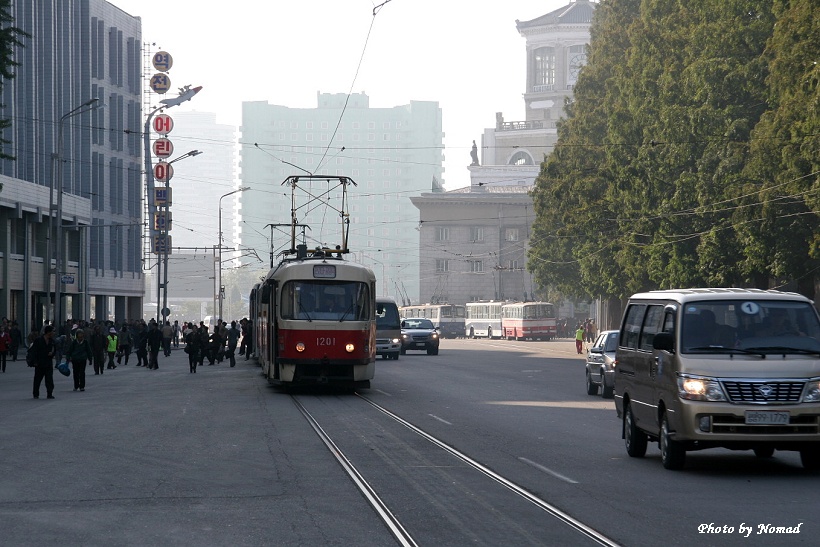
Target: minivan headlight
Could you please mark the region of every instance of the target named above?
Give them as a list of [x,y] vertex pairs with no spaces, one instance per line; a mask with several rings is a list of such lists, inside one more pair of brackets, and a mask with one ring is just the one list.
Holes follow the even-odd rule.
[[719,382],[712,378],[704,377],[680,376],[677,378],[678,386],[678,393],[680,398],[688,400],[705,401],[727,401]]
[[803,403],[816,402],[820,402],[820,380],[812,380],[807,383],[803,398]]

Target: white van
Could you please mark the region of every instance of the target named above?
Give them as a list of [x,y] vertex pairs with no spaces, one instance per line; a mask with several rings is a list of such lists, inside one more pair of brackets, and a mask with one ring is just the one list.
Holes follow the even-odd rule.
[[377,355],[381,355],[383,359],[394,359],[398,361],[402,344],[401,335],[401,321],[397,304],[393,299],[378,297],[376,301],[376,349]]
[[214,332],[216,324],[217,324],[217,320],[214,316],[208,315],[203,320],[204,325],[208,327],[209,332]]
[[799,450],[803,467],[820,470],[820,319],[812,301],[798,294],[763,290],[703,288],[647,292],[633,295],[627,304],[620,329],[614,387],[617,415],[622,421],[622,433],[629,456],[644,457],[649,439],[658,442],[664,467],[677,470],[684,466],[687,451],[718,447],[754,451],[758,457],[771,457],[776,450]]

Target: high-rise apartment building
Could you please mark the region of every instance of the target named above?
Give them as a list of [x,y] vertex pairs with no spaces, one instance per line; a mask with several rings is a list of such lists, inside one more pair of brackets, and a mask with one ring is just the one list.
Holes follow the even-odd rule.
[[[15,79],[3,81],[0,117],[10,120],[11,126],[3,135],[9,142],[3,149],[16,159],[0,161],[3,189],[0,193],[0,315],[16,319],[24,330],[52,315],[49,293],[56,290],[63,295],[60,306],[62,318],[126,319],[140,317],[143,296],[141,148],[142,44],[140,20],[102,0],[17,0],[11,3],[12,24],[28,33],[15,53]],[[60,200],[62,213],[49,234],[49,211],[56,211]]]
[[[349,246],[352,252],[347,258],[370,266],[378,278],[378,295],[390,295],[400,301],[403,294],[418,300],[419,214],[410,202],[410,197],[441,188],[443,151],[442,114],[437,102],[417,101],[389,108],[371,108],[367,94],[338,94],[318,93],[317,108],[292,108],[261,102],[243,102],[243,119],[241,131],[241,186],[251,188],[240,194],[242,221],[240,225],[242,247],[252,248],[265,260],[290,246],[289,231],[267,225],[291,223],[291,189],[281,184],[288,176],[304,174],[348,176],[358,185],[350,188],[350,217]],[[296,218],[298,223],[308,225],[303,238],[309,247],[341,244],[342,220],[336,208],[341,207],[341,194],[319,182],[314,182],[310,192],[327,200],[327,206],[315,201],[307,207],[303,195],[297,203]]]

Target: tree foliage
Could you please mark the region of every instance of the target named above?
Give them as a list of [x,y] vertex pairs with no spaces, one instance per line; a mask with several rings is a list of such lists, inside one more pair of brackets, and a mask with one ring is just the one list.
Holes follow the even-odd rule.
[[[6,81],[14,77],[13,67],[20,65],[14,59],[14,49],[23,45],[19,40],[21,37],[28,36],[28,34],[14,26],[11,11],[11,0],[0,0],[0,93]],[[0,119],[0,145],[10,144],[9,140],[2,137],[2,133],[6,128],[10,127],[11,123],[8,119]],[[0,158],[5,159],[14,159],[14,157],[0,150]],[[2,190],[2,185],[0,185],[0,190]]]
[[598,4],[592,28],[588,65],[583,68],[561,125],[555,152],[544,162],[533,192],[536,216],[527,265],[538,283],[568,296],[622,298],[639,290],[699,286],[792,286],[812,297],[820,263],[820,180],[818,176],[820,108],[820,20],[814,0],[779,0],[773,3],[754,0],[604,0]]

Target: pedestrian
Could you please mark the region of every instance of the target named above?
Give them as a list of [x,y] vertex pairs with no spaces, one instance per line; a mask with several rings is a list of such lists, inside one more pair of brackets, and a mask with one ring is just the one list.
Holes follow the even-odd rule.
[[137,367],[141,366],[148,367],[147,335],[146,327],[143,321],[140,321],[137,326],[137,330],[133,340],[137,359]]
[[171,326],[169,321],[165,321],[165,323],[161,330],[162,332],[162,346],[164,354],[166,357],[171,355],[171,343],[174,332]]
[[185,339],[185,351],[188,355],[190,373],[196,373],[197,365],[201,364],[202,358],[201,354],[202,352],[200,336],[198,330],[192,329],[188,329],[188,333]]
[[93,358],[93,367],[95,375],[100,375],[104,373],[105,363],[105,359],[107,348],[107,335],[102,324],[98,323],[94,326],[93,335],[90,341],[91,342]]
[[[247,320],[246,327],[246,331],[243,335],[243,343],[245,343],[245,356],[246,360],[248,360],[253,352],[254,337],[253,327],[254,329],[253,320],[252,318]],[[245,342],[245,337],[247,337],[247,341]]]
[[146,338],[149,357],[149,364],[148,369],[154,370],[158,369],[158,354],[162,345],[163,339],[162,333],[159,329],[156,322],[152,320],[149,324],[148,332]]
[[12,361],[16,361],[17,359],[19,348],[23,345],[23,341],[22,332],[17,321],[12,321],[11,326],[9,333],[11,338],[10,352],[12,359]]
[[54,336],[54,329],[52,325],[46,325],[43,330],[43,335],[34,339],[34,365],[33,398],[38,399],[41,385],[44,378],[48,399],[54,399],[53,392],[54,388],[53,373],[54,368],[53,361],[55,354],[55,348],[53,340]]
[[199,366],[203,365],[205,357],[207,356],[209,360],[209,365],[213,364],[210,353],[209,349],[210,343],[210,336],[208,330],[209,329],[207,325],[201,324],[198,333],[200,343],[199,362]]
[[124,324],[119,334],[118,345],[117,363],[121,365],[124,356],[125,361],[124,365],[127,367],[132,347],[132,336],[127,324]]
[[579,324],[575,334],[576,348],[578,354],[582,354],[585,331],[583,324]]
[[108,360],[107,369],[113,369],[117,368],[114,362],[114,358],[116,354],[118,345],[118,338],[116,328],[112,327],[109,328],[109,333],[106,338],[107,344],[106,350],[108,355]]
[[181,332],[178,320],[175,320],[173,326],[172,324],[173,334],[172,341],[175,348],[179,348],[179,337]]
[[0,327],[0,369],[4,374],[6,370],[6,365],[7,357],[11,343],[11,336],[9,332],[9,327],[7,324]]
[[88,340],[85,339],[85,334],[84,330],[75,326],[75,339],[71,341],[66,352],[67,359],[71,361],[73,371],[74,387],[74,391],[84,391],[85,385],[85,372],[88,359],[93,355],[93,351]]
[[239,329],[237,328],[236,321],[232,321],[230,328],[227,329],[227,342],[228,348],[225,355],[230,360],[230,367],[235,367],[236,362],[235,353],[240,333]]

